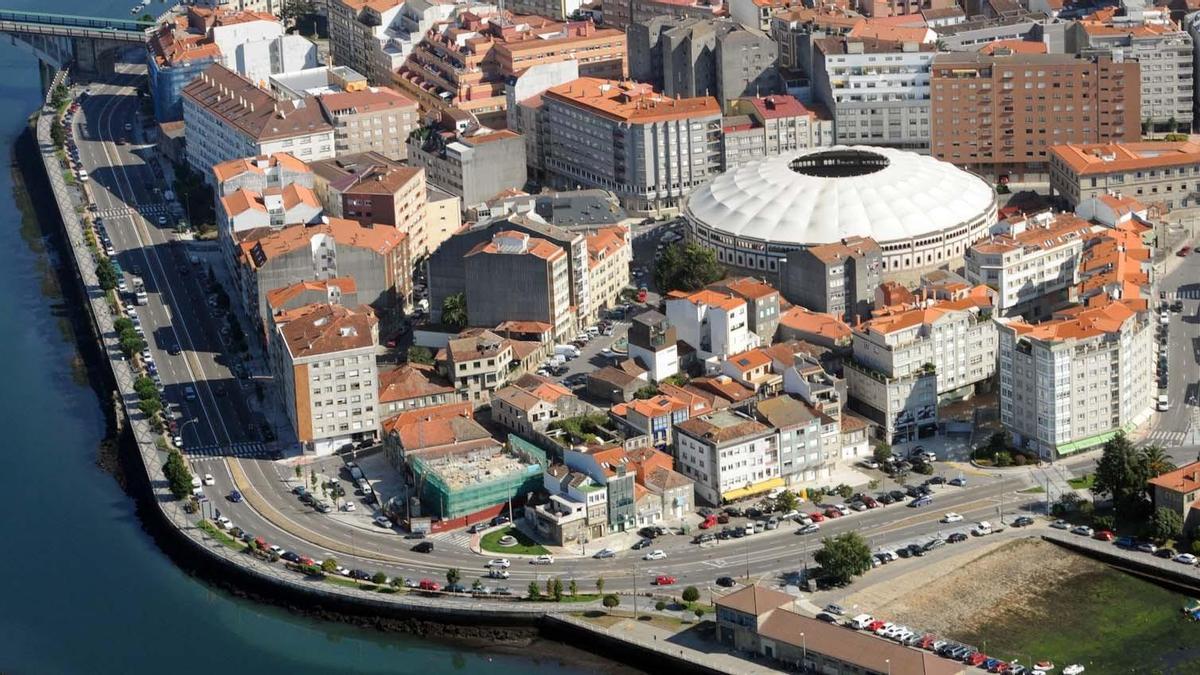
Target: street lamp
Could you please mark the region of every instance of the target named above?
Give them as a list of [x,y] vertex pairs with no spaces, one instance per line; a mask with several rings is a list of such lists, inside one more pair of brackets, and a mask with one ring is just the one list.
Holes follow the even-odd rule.
[[807,668],[807,657],[806,640],[805,633],[801,631],[800,636],[802,640],[802,658],[805,668]]
[[887,675],[891,675],[890,664],[890,659],[885,659],[885,663],[887,667]]
[[193,424],[199,422],[198,417],[192,417],[194,418],[185,421],[180,425],[179,430],[179,435],[182,440],[183,438],[183,433],[189,424]]

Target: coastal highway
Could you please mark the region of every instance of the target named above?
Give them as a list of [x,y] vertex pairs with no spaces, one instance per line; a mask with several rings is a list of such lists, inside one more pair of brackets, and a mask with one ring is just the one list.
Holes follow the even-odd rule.
[[[140,267],[151,301],[137,310],[166,387],[166,398],[182,411],[183,435],[195,473],[213,473],[217,483],[205,489],[211,505],[246,530],[284,548],[319,560],[334,555],[343,566],[410,578],[443,580],[447,568],[460,568],[465,585],[482,575],[487,558],[470,552],[461,537],[437,535],[432,555],[410,552],[413,542],[392,531],[362,526],[314,512],[288,492],[291,466],[264,458],[234,458],[233,446],[258,442],[243,383],[230,372],[232,356],[224,353],[217,322],[210,313],[197,269],[188,262],[190,243],[175,241],[170,222],[159,226],[157,216],[166,211],[158,189],[166,189],[153,166],[155,149],[124,128],[135,123],[137,72],[130,67],[110,80],[92,85],[74,124],[81,157],[92,179],[91,189],[125,271]],[[967,530],[966,524],[950,528],[937,522],[944,512],[957,511],[969,521],[1014,515],[1037,507],[1036,497],[1016,494],[1029,480],[1020,476],[1006,479],[972,476],[968,488],[937,487],[934,505],[916,510],[897,505],[824,522],[819,535],[796,536],[794,526],[702,547],[691,543],[690,537],[667,535],[653,544],[667,553],[666,561],[640,561],[642,551],[621,550],[610,560],[562,556],[551,566],[534,566],[514,558],[509,581],[484,580],[490,586],[506,586],[521,595],[528,583],[552,576],[578,580],[582,589],[592,589],[595,578],[603,576],[610,591],[645,590],[655,575],[675,575],[679,584],[710,585],[717,576],[750,577],[773,581],[809,562],[821,536],[857,529],[878,549],[927,539],[935,534]],[[246,501],[235,504],[223,499],[234,487],[234,471],[249,488]],[[229,456],[198,456],[191,448],[225,448]],[[165,346],[178,343],[183,353],[171,355]],[[187,385],[195,389],[195,399],[184,396]],[[134,141],[118,145],[118,138]]]

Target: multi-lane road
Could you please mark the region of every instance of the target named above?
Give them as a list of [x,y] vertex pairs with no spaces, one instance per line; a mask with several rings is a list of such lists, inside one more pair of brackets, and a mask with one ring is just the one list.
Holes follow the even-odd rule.
[[[176,240],[171,223],[159,224],[158,215],[168,212],[160,191],[167,189],[156,166],[156,149],[125,127],[136,124],[138,76],[131,71],[92,85],[74,124],[82,162],[91,176],[91,191],[125,270],[140,269],[149,293],[149,304],[136,308],[166,388],[166,400],[180,411],[185,448],[197,474],[212,473],[217,483],[205,488],[210,504],[244,529],[286,549],[318,559],[334,556],[346,567],[385,572],[391,576],[440,579],[450,567],[462,569],[465,584],[482,575],[487,557],[470,552],[465,534],[436,535],[433,554],[412,553],[410,540],[368,524],[370,519],[322,515],[305,506],[290,493],[293,465],[264,458],[240,457],[242,449],[263,442],[252,432],[258,422],[247,403],[247,385],[230,371],[233,356],[225,353],[218,320],[209,309],[202,267],[222,263],[213,256],[199,267],[188,262],[197,245]],[[783,574],[802,567],[818,544],[816,535],[796,536],[793,527],[700,547],[688,537],[669,534],[653,544],[667,553],[665,561],[640,561],[641,551],[620,550],[612,560],[560,556],[554,565],[541,567],[515,562],[508,582],[490,581],[490,585],[506,585],[519,593],[530,581],[552,576],[579,580],[583,588],[602,575],[609,590],[644,588],[657,574],[672,575],[682,584],[709,585],[718,576],[751,577],[777,581]],[[1030,481],[1024,475],[1012,478],[972,477],[967,488],[937,487],[934,505],[918,510],[895,505],[823,523],[821,535],[857,529],[878,549],[921,540],[956,529],[937,522],[944,512],[956,511],[968,520],[996,518],[1036,507],[1036,498],[1016,493]],[[1196,381],[1192,341],[1200,338],[1193,300],[1190,315],[1172,320],[1172,379],[1179,383],[1174,358],[1180,358],[1179,372]],[[237,485],[248,494],[237,504],[224,499]],[[1184,423],[1168,414],[1160,425],[1175,428]],[[1191,261],[1168,278],[1185,279]],[[180,353],[171,355],[170,345],[179,345]],[[132,144],[117,144],[119,138],[132,139]]]

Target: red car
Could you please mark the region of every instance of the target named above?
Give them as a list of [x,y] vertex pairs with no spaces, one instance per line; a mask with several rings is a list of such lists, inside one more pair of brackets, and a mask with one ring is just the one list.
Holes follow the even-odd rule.
[[1185,246],[1179,250],[1176,255],[1180,257],[1186,257],[1191,251],[1191,246]]
[[717,515],[710,515],[706,517],[704,521],[699,525],[700,529],[708,529],[714,526],[717,522]]
[[675,577],[666,575],[660,575],[655,578],[654,583],[655,585],[662,586],[675,584],[677,581]]
[[824,515],[820,512],[816,512],[811,513],[810,517],[813,522],[823,522],[825,519]]
[[881,620],[875,620],[867,625],[866,630],[868,632],[873,633],[885,625],[885,622]]
[[975,652],[968,657],[965,661],[966,664],[972,666],[978,666],[988,660],[987,655],[980,652]]
[[432,580],[428,579],[424,579],[419,582],[419,589],[427,591],[436,591],[440,590],[440,585],[436,582]]
[[841,516],[841,512],[837,509],[833,507],[830,507],[825,510],[824,515],[828,518],[837,518]]
[[1097,540],[1109,542],[1115,540],[1115,535],[1112,531],[1106,530],[1102,530],[1095,532],[1093,538]]
[[316,563],[312,558],[305,556],[300,556],[298,563],[305,566],[314,566]]
[[873,498],[869,496],[864,496],[861,501],[869,509],[874,509],[880,506],[879,502]]

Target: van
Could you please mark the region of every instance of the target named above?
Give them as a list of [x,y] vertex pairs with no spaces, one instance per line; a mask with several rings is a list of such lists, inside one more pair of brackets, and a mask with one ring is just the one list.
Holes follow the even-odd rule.
[[860,614],[850,620],[849,625],[857,630],[862,630],[866,629],[868,625],[872,623],[874,620],[872,616],[868,614]]
[[555,350],[554,353],[555,357],[571,358],[575,358],[579,356],[580,352],[579,348],[568,344],[560,344],[555,346]]
[[353,466],[348,469],[352,478],[356,482],[365,478],[365,476],[361,469],[357,466]]

